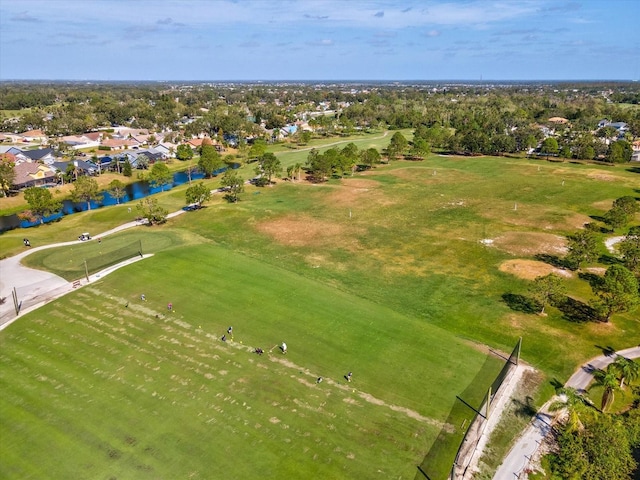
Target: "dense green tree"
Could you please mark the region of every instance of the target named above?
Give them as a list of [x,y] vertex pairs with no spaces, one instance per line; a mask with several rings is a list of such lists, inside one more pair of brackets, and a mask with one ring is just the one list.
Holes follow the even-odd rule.
[[249,159],[254,159],[256,160],[263,156],[265,152],[266,154],[267,145],[265,141],[261,139],[256,139],[253,143],[249,149],[248,156]]
[[636,199],[632,196],[624,196],[616,199],[613,203],[613,208],[619,208],[623,210],[627,214],[632,215],[640,211],[640,205]]
[[312,177],[317,181],[324,181],[332,175],[333,168],[331,160],[332,154],[328,151],[321,155],[316,149],[312,149],[307,156],[307,166]]
[[45,217],[50,215],[59,211],[62,206],[61,202],[54,199],[49,189],[38,187],[28,187],[24,193],[24,197],[28,204],[29,208],[28,216],[33,218],[40,223],[43,223]]
[[592,387],[597,387],[602,388],[601,411],[604,412],[613,403],[616,392],[620,389],[615,369],[610,366],[605,370],[598,369],[593,372],[594,383]]
[[547,159],[550,155],[554,155],[558,153],[559,147],[557,139],[553,137],[547,137],[542,143],[540,149],[540,153],[541,153],[547,156]]
[[584,427],[581,416],[585,411],[588,405],[588,403],[583,395],[579,393],[576,389],[570,387],[566,388],[562,388],[558,393],[558,399],[550,403],[549,410],[555,412],[567,410],[567,419],[564,425],[564,429],[570,432],[581,431],[585,428]]
[[7,196],[12,186],[15,179],[14,163],[6,161],[0,159],[0,196]]
[[100,199],[98,182],[94,178],[87,176],[81,176],[74,182],[71,194],[73,200],[77,202],[86,202],[88,211],[91,209],[91,201]]
[[113,179],[109,184],[108,192],[112,198],[116,198],[117,204],[119,204],[121,198],[122,198],[126,195],[125,184],[117,179]]
[[624,196],[626,197],[621,197],[615,200],[611,209],[604,215],[605,222],[613,228],[617,228],[628,225],[629,222],[640,209],[640,206],[634,197],[630,196]]
[[589,263],[595,261],[598,257],[598,249],[596,236],[591,230],[580,230],[568,237],[568,252],[565,258],[565,260],[571,268],[576,269],[580,268],[583,263]]
[[558,437],[559,452],[554,455],[551,461],[551,470],[555,477],[565,480],[628,480],[636,465],[631,453],[631,445],[629,441],[629,435],[622,420],[618,417],[607,415],[598,415],[585,425],[585,429],[581,431],[562,429]]
[[197,208],[201,208],[203,203],[211,199],[211,192],[210,188],[206,186],[202,181],[188,188],[185,193],[186,199],[187,204],[196,204]]
[[221,185],[227,188],[228,192],[225,197],[229,202],[233,203],[237,203],[238,199],[238,195],[244,191],[244,180],[235,170],[231,169],[227,169],[221,179]]
[[153,164],[153,165],[149,174],[149,178],[150,184],[154,187],[160,186],[162,191],[164,190],[164,186],[173,183],[173,175],[166,164],[162,162],[157,162]]
[[404,153],[408,146],[408,141],[401,132],[395,132],[391,139],[389,144],[386,150],[387,156],[389,160],[395,159]]
[[598,313],[600,317],[603,321],[608,322],[613,314],[621,312],[633,311],[640,301],[640,297],[638,291],[638,282],[634,276],[628,269],[621,265],[612,265],[607,270],[603,278],[599,281],[593,283],[592,288],[596,298],[591,302],[593,307]]
[[220,169],[224,165],[220,155],[217,151],[213,145],[207,145],[203,144],[201,148],[200,154],[200,158],[198,162],[198,166],[208,179],[213,175],[215,171]]
[[361,162],[365,165],[371,168],[375,165],[380,163],[381,160],[381,156],[377,149],[372,147],[365,150],[361,151]]
[[640,375],[640,364],[630,359],[620,355],[618,355],[615,360],[610,366],[610,367],[620,380],[620,388],[623,389],[625,380],[632,382],[636,380]]
[[541,307],[540,314],[544,314],[544,312],[546,305],[561,301],[564,297],[566,293],[566,287],[561,277],[553,273],[547,274],[549,275],[537,277],[530,286],[530,292],[534,299]]
[[194,154],[192,148],[187,144],[179,144],[176,150],[176,157],[178,160],[185,161],[190,160],[193,158]]
[[640,276],[640,227],[633,227],[618,245],[618,250],[622,256],[622,260],[626,268],[630,270],[636,277]]
[[419,158],[422,159],[427,156],[431,153],[431,145],[426,140],[422,139],[414,139],[411,145],[410,151],[410,155],[415,158]]
[[255,170],[256,174],[261,176],[266,179],[266,184],[270,184],[274,175],[278,175],[282,172],[282,168],[280,160],[271,152],[267,152],[262,155],[258,160],[258,164]]
[[614,163],[625,163],[630,162],[633,151],[630,143],[625,140],[618,140],[611,143],[608,150],[607,155],[607,161]]
[[125,177],[131,177],[132,175],[132,166],[129,160],[128,159],[124,162],[123,166],[122,173]]
[[136,207],[142,217],[147,219],[149,225],[160,224],[165,222],[168,214],[168,210],[158,204],[158,199],[151,197],[146,197],[140,201]]

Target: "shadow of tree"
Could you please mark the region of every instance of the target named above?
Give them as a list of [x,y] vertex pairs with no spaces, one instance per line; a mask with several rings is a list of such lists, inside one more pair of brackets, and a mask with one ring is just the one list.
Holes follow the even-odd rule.
[[603,355],[607,356],[608,357],[612,356],[615,352],[615,350],[612,346],[608,346],[604,347],[599,345],[593,345],[597,348],[602,350]]
[[593,273],[587,272],[580,272],[578,275],[579,278],[588,282],[591,287],[594,288],[598,286],[602,281],[602,277]]
[[512,401],[515,406],[514,412],[516,416],[526,418],[531,418],[537,413],[537,409],[533,402],[533,397],[527,396],[524,402],[518,399],[512,399]]
[[634,167],[636,166],[626,169],[626,170],[633,173],[640,173],[640,167]]
[[614,256],[609,254],[603,254],[598,258],[598,262],[607,265],[616,265],[614,264],[622,265],[622,264],[621,260]]
[[561,389],[564,387],[563,383],[558,380],[558,379],[554,377],[554,378],[550,380],[550,383],[554,388],[556,392],[556,393]]
[[545,254],[537,254],[533,257],[537,260],[548,264],[558,268],[570,268],[569,264],[564,259],[559,257],[555,255]]
[[506,293],[502,295],[502,299],[508,307],[515,311],[526,313],[538,313],[540,309],[536,302],[532,299],[523,295],[511,293]]
[[604,223],[605,223],[605,217],[597,215],[590,215],[589,217],[593,219],[594,220]]
[[576,323],[583,323],[597,320],[597,315],[594,309],[588,305],[582,302],[567,296],[565,302],[556,306],[563,314],[563,318],[568,321]]

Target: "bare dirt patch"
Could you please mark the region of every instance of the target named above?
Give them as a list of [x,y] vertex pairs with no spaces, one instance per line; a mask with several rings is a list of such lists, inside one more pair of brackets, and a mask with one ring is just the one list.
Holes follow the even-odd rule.
[[492,244],[498,248],[514,255],[530,255],[541,254],[558,255],[566,253],[566,242],[565,238],[560,236],[551,234],[534,232],[507,232],[494,239]]
[[553,273],[566,277],[570,277],[572,276],[571,272],[554,267],[546,263],[539,261],[516,259],[518,260],[509,260],[501,264],[499,268],[502,272],[508,273],[523,279],[532,280],[538,277],[547,275]]

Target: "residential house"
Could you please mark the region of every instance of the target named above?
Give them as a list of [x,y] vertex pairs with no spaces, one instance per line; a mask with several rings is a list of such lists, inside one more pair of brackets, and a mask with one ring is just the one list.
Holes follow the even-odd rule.
[[151,149],[163,154],[165,158],[175,158],[176,151],[178,146],[169,142],[162,142]]
[[32,130],[24,132],[20,134],[21,141],[27,143],[42,143],[48,140],[47,136],[42,130],[36,129],[37,130]]
[[137,147],[139,143],[134,140],[126,139],[109,138],[111,139],[106,139],[101,142],[101,145],[108,147],[112,150],[124,150],[130,147]]
[[28,188],[34,186],[39,186],[48,184],[52,184],[56,182],[56,172],[50,167],[41,163],[29,162],[24,162],[15,166],[14,171],[15,172],[14,187],[18,189]]
[[21,150],[20,154],[16,154],[16,158],[25,157],[27,162],[41,162],[45,164],[50,165],[55,161],[54,150],[50,148],[42,148],[44,149],[26,150]]
[[73,165],[76,171],[77,175],[88,175],[92,176],[98,174],[98,167],[92,163],[81,160],[71,160],[73,161],[58,162],[54,162],[51,166],[57,172],[66,173],[68,168],[70,164]]
[[[90,138],[87,133],[82,135],[76,135],[66,136],[62,137],[62,141],[66,144],[70,146],[73,150],[77,150],[85,148],[95,148],[99,147],[100,143],[99,137],[94,139]],[[94,137],[96,135],[91,135]]]

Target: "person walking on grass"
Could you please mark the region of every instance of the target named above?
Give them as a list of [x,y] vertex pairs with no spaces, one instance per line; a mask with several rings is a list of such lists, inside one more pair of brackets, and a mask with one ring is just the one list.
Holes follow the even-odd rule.
[[345,377],[348,382],[351,382],[352,374],[352,372],[349,372]]
[[173,311],[173,306],[171,302],[169,302],[167,306],[168,311]]
[[281,347],[280,346],[282,353],[282,354],[286,354],[287,352],[287,346],[285,342],[282,342]]

